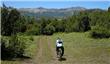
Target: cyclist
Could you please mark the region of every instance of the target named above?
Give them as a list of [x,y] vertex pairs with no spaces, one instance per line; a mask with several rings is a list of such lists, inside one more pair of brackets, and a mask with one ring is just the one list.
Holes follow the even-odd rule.
[[56,46],[57,58],[58,56],[59,48],[61,48],[62,52],[61,56],[63,56],[64,52],[63,41],[63,40],[58,37],[56,41]]

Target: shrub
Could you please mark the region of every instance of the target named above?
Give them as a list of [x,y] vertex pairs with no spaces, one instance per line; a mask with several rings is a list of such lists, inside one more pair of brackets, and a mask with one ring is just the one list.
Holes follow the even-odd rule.
[[91,37],[96,38],[109,38],[110,36],[110,31],[105,28],[97,27],[96,27],[92,29],[90,33]]
[[48,35],[52,35],[55,31],[55,30],[54,26],[48,25],[47,25],[44,30],[44,34]]
[[73,31],[80,32],[84,32],[90,30],[91,30],[91,28],[89,22],[90,20],[88,16],[85,16],[80,18],[76,21],[75,22],[73,25],[74,29],[73,27]]
[[31,28],[26,31],[26,34],[29,35],[39,35],[40,33],[40,28],[39,28],[35,26],[31,26]]
[[[29,46],[26,44],[28,40],[29,42],[32,42],[33,39],[32,39],[32,37],[31,38],[25,38],[24,36],[15,35],[10,37],[2,36],[2,38],[1,38],[1,52],[3,52],[1,53],[1,59],[8,59],[8,58],[11,59],[11,58],[16,58],[16,57],[23,57],[24,54],[25,54],[25,49]],[[30,41],[29,40],[30,40]]]
[[8,45],[9,41],[9,38],[5,37],[1,37],[1,53],[2,51],[1,55],[1,59],[4,59],[10,57],[10,54],[7,52],[9,51],[7,43]]

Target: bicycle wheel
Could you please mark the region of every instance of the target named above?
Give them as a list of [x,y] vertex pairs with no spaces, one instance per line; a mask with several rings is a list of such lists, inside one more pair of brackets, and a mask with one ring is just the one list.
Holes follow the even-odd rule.
[[62,49],[60,47],[59,52],[59,58],[63,57],[62,56]]

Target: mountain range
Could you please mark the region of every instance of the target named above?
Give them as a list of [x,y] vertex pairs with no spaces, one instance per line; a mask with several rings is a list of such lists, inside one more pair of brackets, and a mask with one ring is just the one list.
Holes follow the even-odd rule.
[[39,17],[37,18],[42,17],[63,17],[67,16],[76,15],[81,11],[86,11],[87,10],[92,11],[96,10],[103,11],[100,9],[87,9],[83,7],[75,7],[65,8],[55,9],[57,8],[52,8],[48,9],[48,8],[39,7],[37,8],[20,8],[18,9],[22,15],[29,16]]

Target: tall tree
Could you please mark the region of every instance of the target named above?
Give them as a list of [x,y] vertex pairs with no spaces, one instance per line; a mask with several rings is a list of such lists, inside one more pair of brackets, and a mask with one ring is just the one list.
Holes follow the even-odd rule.
[[20,15],[20,13],[15,9],[7,7],[3,4],[3,7],[1,9],[1,19],[2,17],[1,22],[2,32],[1,30],[2,34],[1,32],[2,35],[7,35],[8,36],[12,34],[15,34],[16,32],[15,28],[14,30],[17,20],[19,19]]
[[90,30],[90,26],[89,22],[90,20],[88,16],[84,17],[83,17],[81,21],[83,21],[81,23],[82,29],[80,30],[85,31],[86,31]]
[[6,35],[10,34],[8,29],[6,28],[9,28],[8,23],[8,19],[9,11],[7,7],[3,4],[3,7],[1,9],[1,19],[2,17],[1,22],[1,33],[2,35]]

